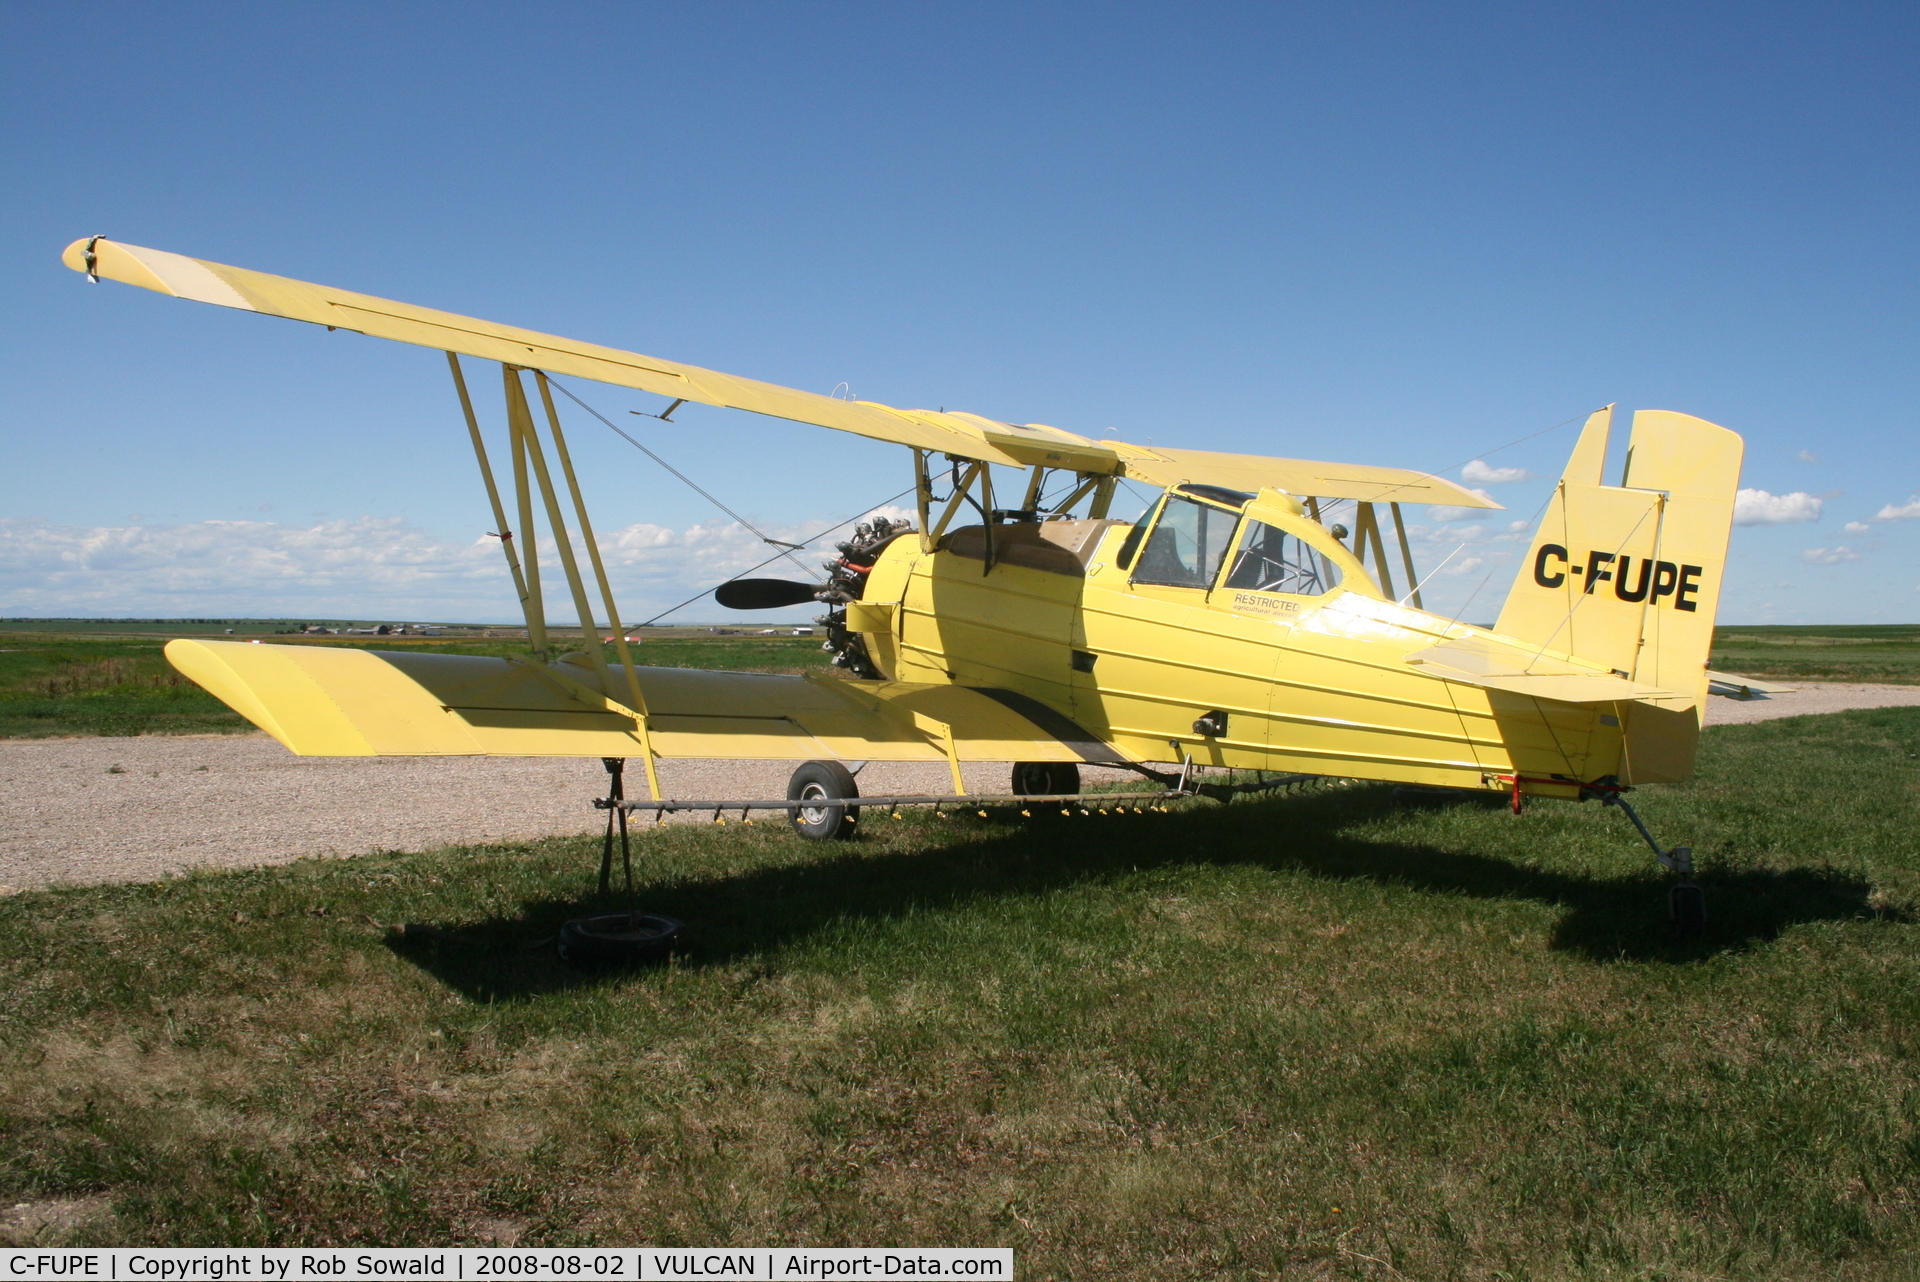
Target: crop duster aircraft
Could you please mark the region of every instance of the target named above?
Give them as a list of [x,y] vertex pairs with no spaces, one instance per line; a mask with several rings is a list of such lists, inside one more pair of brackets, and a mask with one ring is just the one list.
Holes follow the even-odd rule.
[[[1638,411],[1619,484],[1603,481],[1613,408],[1588,419],[1494,628],[1472,627],[1422,609],[1400,505],[1499,506],[1444,479],[1413,470],[1097,441],[1052,427],[848,400],[92,236],[64,251],[68,267],[174,296],[439,349],[447,355],[499,533],[507,562],[524,608],[533,661],[180,639],[165,649],[174,666],[299,755],[572,756],[643,762],[649,797],[596,803],[619,811],[786,809],[803,836],[845,837],[859,821],[850,762],[942,761],[951,769],[952,796],[862,798],[869,809],[921,802],[972,804],[959,770],[963,761],[1016,761],[1011,796],[1075,805],[1080,763],[1131,767],[1162,787],[1115,804],[1206,790],[1196,768],[1211,767],[1498,792],[1619,804],[1678,881],[1669,904],[1684,934],[1705,920],[1687,849],[1662,850],[1620,795],[1634,785],[1689,779],[1701,730],[1708,657],[1744,447],[1738,434],[1680,412]],[[733,608],[825,601],[837,672],[800,677],[643,667],[633,662],[552,398],[554,374],[642,390],[684,402],[738,408],[896,443],[911,451],[918,523],[874,522],[845,544],[826,584],[742,579],[717,595]],[[683,802],[661,796],[654,763],[679,757],[795,760],[788,799]],[[503,380],[512,494],[501,494],[459,357],[498,362]],[[584,653],[551,655],[534,528],[543,515],[585,640]],[[1137,524],[1109,515],[1121,478],[1164,491]],[[1352,530],[1322,519],[1334,502],[1353,503]],[[610,654],[596,626],[595,595],[612,627]],[[1023,471],[1023,486],[995,480],[994,468]],[[1392,524],[1401,578],[1382,534]]]

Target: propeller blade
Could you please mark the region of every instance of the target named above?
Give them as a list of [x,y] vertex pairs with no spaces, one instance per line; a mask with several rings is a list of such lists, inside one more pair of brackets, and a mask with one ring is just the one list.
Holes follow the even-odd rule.
[[730,609],[745,610],[778,608],[814,601],[819,585],[772,579],[742,579],[728,582],[717,588],[714,594],[719,605]]

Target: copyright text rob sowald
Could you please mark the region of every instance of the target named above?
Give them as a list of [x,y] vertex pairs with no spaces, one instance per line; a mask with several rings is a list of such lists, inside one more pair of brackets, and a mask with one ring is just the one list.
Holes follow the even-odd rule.
[[1014,1272],[1012,1248],[675,1248],[600,1249],[274,1248],[233,1249],[155,1248],[8,1250],[0,1253],[0,1282],[311,1282],[328,1279],[443,1279],[449,1282],[656,1282],[669,1279],[702,1279],[706,1282],[780,1282],[785,1279],[830,1282],[840,1279],[971,1278],[1011,1282]]

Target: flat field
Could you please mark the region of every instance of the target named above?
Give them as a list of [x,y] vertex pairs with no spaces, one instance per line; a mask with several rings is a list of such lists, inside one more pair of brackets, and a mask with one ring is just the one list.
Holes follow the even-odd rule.
[[1920,685],[1920,625],[1725,626],[1717,628],[1710,661],[1716,670],[1752,677],[1794,680]]
[[1920,1234],[1920,710],[1891,708],[1709,730],[1697,782],[1637,794],[1656,833],[1696,847],[1712,915],[1706,940],[1676,944],[1663,919],[1665,882],[1618,813],[1572,803],[1409,805],[1370,785],[1128,817],[888,819],[870,813],[852,843],[804,844],[778,824],[650,830],[639,843],[638,903],[691,923],[685,950],[668,965],[590,978],[563,968],[551,940],[563,920],[626,902],[592,895],[592,838],[376,856],[16,896],[0,902],[0,1197],[45,1240],[196,1244],[365,1242],[1011,1244],[1023,1277],[1690,1278],[1916,1278]]
[[[169,634],[113,632],[65,633],[37,630],[0,632],[0,739],[64,735],[116,735],[251,732],[253,726],[174,670],[161,653]],[[650,665],[734,670],[796,672],[826,665],[819,640],[802,637],[716,636],[664,630],[646,638],[635,658]],[[240,635],[280,644],[322,644],[386,650],[427,649],[445,653],[495,655],[531,653],[523,638],[474,635],[446,637],[297,637],[257,631]],[[579,637],[555,630],[554,643],[561,649],[578,647]],[[221,629],[209,627],[194,633],[174,633],[221,639]]]

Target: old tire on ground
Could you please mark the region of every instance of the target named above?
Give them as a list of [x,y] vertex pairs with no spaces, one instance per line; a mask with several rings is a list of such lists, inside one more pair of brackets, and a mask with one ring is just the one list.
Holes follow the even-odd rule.
[[559,934],[559,955],[564,962],[579,969],[593,971],[662,960],[671,953],[684,928],[678,920],[654,914],[622,912],[575,919],[563,924]]
[[853,836],[860,812],[858,806],[821,804],[831,801],[856,798],[859,794],[854,776],[837,761],[810,761],[799,767],[790,778],[787,799],[807,803],[789,808],[788,814],[795,831],[804,838],[811,840],[847,839]]
[[1081,792],[1081,781],[1077,764],[1070,762],[1017,762],[1012,768],[1011,791],[1021,796],[1076,795]]

